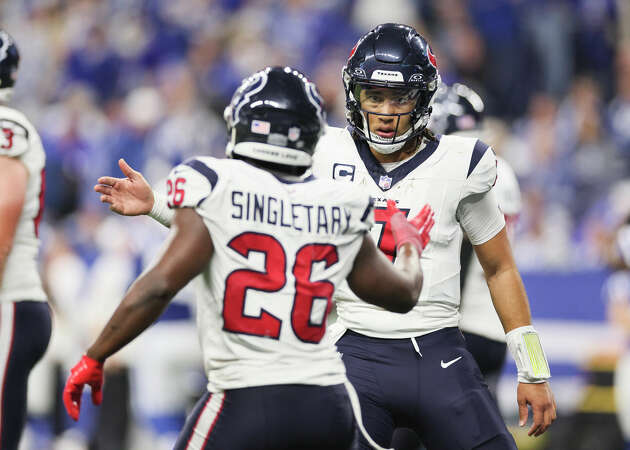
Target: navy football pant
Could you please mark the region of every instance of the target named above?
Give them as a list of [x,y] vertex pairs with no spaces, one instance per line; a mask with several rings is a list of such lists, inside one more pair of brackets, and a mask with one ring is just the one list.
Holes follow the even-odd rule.
[[174,448],[178,450],[283,450],[311,449],[316,450],[351,450],[355,437],[355,421],[350,401],[344,385],[324,386],[291,384],[265,386],[228,390],[221,393],[207,393],[201,398],[188,418]]
[[500,375],[506,358],[507,350],[507,343],[496,341],[474,333],[463,332],[464,337],[466,342],[466,346],[475,359],[493,397],[496,401],[497,395],[497,387]]
[[46,302],[27,301],[0,303],[0,434],[0,450],[14,450],[18,448],[18,444],[26,418],[27,394],[28,377],[31,370],[45,352],[51,335],[51,319],[49,306]]
[[[371,436],[380,446],[389,447],[395,427],[405,427],[414,430],[428,450],[475,449],[506,449],[515,450],[516,446],[472,356],[466,348],[461,332],[456,328],[447,328],[416,338],[420,354],[414,348],[411,339],[382,339],[368,337],[349,330],[337,343],[338,350],[342,353],[348,377],[358,393],[360,399],[363,423]],[[370,448],[361,436],[361,448]]]

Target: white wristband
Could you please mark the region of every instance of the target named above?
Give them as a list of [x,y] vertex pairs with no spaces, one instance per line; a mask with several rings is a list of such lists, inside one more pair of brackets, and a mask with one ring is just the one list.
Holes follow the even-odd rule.
[[148,215],[152,218],[160,223],[165,226],[170,228],[170,226],[174,218],[174,211],[168,207],[167,198],[166,196],[153,191],[154,203],[152,208]]
[[518,381],[524,383],[540,383],[544,382],[551,377],[548,363],[538,334],[533,327],[530,325],[520,327],[512,330],[506,334],[506,339],[508,347],[516,363],[518,371]]

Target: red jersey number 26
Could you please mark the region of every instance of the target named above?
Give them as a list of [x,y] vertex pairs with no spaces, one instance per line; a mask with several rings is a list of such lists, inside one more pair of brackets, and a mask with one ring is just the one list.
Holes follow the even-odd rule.
[[183,203],[184,199],[185,192],[182,186],[186,183],[186,179],[182,177],[175,179],[174,184],[171,179],[167,179],[167,193],[169,204],[175,206],[179,206]]

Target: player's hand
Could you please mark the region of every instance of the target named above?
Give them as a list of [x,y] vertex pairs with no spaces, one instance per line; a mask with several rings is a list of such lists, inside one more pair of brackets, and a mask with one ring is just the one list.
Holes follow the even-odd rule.
[[127,178],[118,178],[106,176],[98,178],[98,184],[93,187],[95,191],[102,194],[100,198],[101,202],[110,204],[110,210],[122,215],[131,216],[147,214],[151,211],[154,203],[154,197],[151,187],[141,173],[133,169],[121,158],[118,162],[120,169]]
[[528,404],[531,408],[533,413],[533,421],[532,425],[528,431],[528,436],[538,436],[544,433],[551,424],[556,418],[556,403],[548,382],[533,384],[519,383],[517,390],[517,398],[519,409],[519,426],[525,426],[528,418]]
[[77,421],[79,417],[82,393],[85,385],[88,384],[91,388],[92,400],[95,405],[100,405],[102,401],[103,369],[103,364],[85,355],[79,361],[71,370],[71,374],[66,383],[63,393],[63,400],[67,413],[73,420]]
[[434,213],[430,206],[426,204],[416,217],[408,221],[404,214],[396,207],[396,202],[391,199],[387,201],[387,211],[389,218],[395,243],[397,249],[404,243],[409,242],[417,248],[420,255],[430,240],[430,231],[434,224]]

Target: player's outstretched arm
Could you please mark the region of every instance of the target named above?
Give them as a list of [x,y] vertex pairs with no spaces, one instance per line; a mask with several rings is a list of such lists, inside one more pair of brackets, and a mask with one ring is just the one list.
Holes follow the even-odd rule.
[[101,194],[100,201],[110,205],[110,210],[122,215],[131,216],[149,214],[154,204],[154,195],[151,187],[142,174],[132,168],[121,158],[118,162],[120,169],[126,178],[118,178],[107,176],[101,177],[97,180],[99,184],[94,186],[94,190]]
[[519,409],[519,425],[524,426],[528,417],[528,404],[531,408],[533,413],[533,423],[528,431],[529,435],[540,436],[556,418],[556,404],[549,384],[546,380],[550,377],[549,367],[537,333],[531,325],[531,316],[525,289],[513,258],[505,227],[498,234],[485,243],[475,246],[475,250],[484,271],[495,308],[504,327],[509,348],[517,364],[519,372],[519,382],[517,394]]
[[99,391],[102,383],[102,366],[105,359],[130,342],[157,319],[174,295],[205,268],[213,253],[212,241],[203,220],[192,208],[182,208],[177,211],[173,229],[165,250],[155,265],[133,283],[100,335],[81,360],[72,370],[65,387],[63,397],[67,412],[74,420],[78,420],[81,394],[85,383],[93,387],[93,401],[98,404],[100,400],[99,394],[95,397],[94,393]]
[[388,209],[397,250],[395,267],[376,246],[370,235],[366,234],[361,248],[354,262],[353,268],[347,279],[350,287],[357,296],[365,301],[382,307],[392,312],[406,313],[414,307],[420,295],[423,280],[420,262],[420,255],[430,240],[429,233],[434,223],[432,210],[427,206],[413,219],[408,222],[404,215],[395,207],[394,202],[388,201]]

